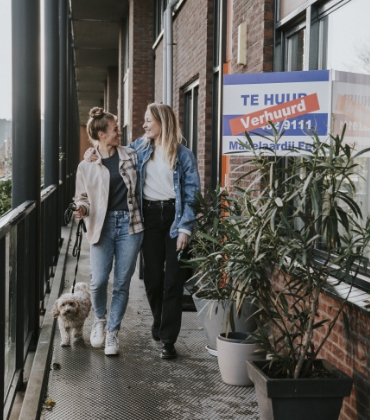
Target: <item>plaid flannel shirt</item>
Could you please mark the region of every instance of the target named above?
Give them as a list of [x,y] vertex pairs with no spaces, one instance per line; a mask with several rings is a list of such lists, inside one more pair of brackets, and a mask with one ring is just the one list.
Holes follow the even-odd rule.
[[[99,159],[92,163],[83,161],[79,164],[76,177],[76,191],[74,200],[78,206],[83,205],[87,210],[85,219],[87,231],[87,239],[92,244],[97,243],[99,240],[107,210],[109,194],[109,187],[110,177],[109,170],[102,163],[102,159],[96,147],[95,152]],[[138,233],[144,230],[142,219],[139,207],[138,188],[138,178],[137,174],[138,160],[136,152],[132,149],[127,147],[118,146],[117,151],[119,154],[119,171],[128,189],[127,196],[127,202],[130,215],[129,230],[130,234]]]

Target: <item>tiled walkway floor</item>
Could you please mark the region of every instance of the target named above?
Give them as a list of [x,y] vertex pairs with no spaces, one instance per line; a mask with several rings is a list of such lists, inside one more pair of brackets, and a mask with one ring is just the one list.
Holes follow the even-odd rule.
[[[196,312],[184,312],[182,329],[176,347],[179,357],[175,360],[163,360],[159,358],[160,346],[152,340],[150,334],[151,316],[145,294],[143,283],[136,275],[132,278],[129,303],[120,331],[120,353],[118,357],[106,357],[102,349],[95,349],[90,346],[89,337],[93,316],[92,312],[85,325],[84,339],[75,343],[69,348],[60,348],[60,335],[57,329],[54,341],[54,351],[47,393],[47,397],[55,401],[55,405],[51,410],[44,409],[42,418],[46,420],[59,420],[63,419],[80,420],[133,420],[228,419],[244,419],[259,420],[258,407],[253,387],[234,387],[223,384],[219,371],[216,357],[210,355],[205,349],[206,341],[197,316]],[[85,237],[79,267],[78,281],[89,281],[88,269],[89,251]],[[69,289],[74,276],[75,259],[69,256],[67,261],[66,282],[65,290]]]

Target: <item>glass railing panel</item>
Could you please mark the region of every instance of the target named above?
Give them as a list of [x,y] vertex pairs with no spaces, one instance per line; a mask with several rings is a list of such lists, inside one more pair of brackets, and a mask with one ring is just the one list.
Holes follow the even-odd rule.
[[14,374],[16,365],[16,355],[15,351],[16,337],[16,281],[17,247],[17,227],[14,227],[5,237],[5,263],[6,267],[5,278],[5,327],[4,331],[5,335],[5,355],[4,378],[4,384],[5,396],[6,396]]

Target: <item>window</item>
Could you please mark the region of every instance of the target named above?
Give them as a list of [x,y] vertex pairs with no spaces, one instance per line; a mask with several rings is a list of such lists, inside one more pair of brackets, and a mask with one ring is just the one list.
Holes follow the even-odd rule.
[[154,41],[157,39],[161,32],[163,28],[163,14],[166,9],[168,1],[169,0],[155,0],[154,5]]
[[305,32],[305,28],[299,30],[292,35],[287,37],[287,71],[299,71],[303,70],[304,64],[304,52]]
[[[368,21],[370,14],[370,2],[367,0],[352,0],[328,14],[321,20],[322,31],[321,44],[321,58],[322,68],[340,70],[349,72],[370,74],[370,29]],[[323,13],[325,15],[325,9],[322,7]]]
[[[367,20],[370,15],[370,2],[366,0],[329,0],[325,1],[315,0],[308,2],[297,0],[292,1],[280,0],[277,4],[275,28],[275,42],[274,65],[275,71],[285,70],[290,71],[301,70],[330,69],[350,73],[356,73],[350,78],[361,80],[360,87],[356,89],[356,84],[347,82],[348,89],[344,91],[344,98],[370,115],[370,27]],[[357,160],[361,167],[360,172],[352,177],[357,188],[356,201],[365,216],[370,213],[370,158],[364,157]],[[340,133],[343,123],[347,123],[346,137],[348,142],[354,144],[361,144],[368,143],[366,147],[370,147],[370,128],[364,123],[361,130],[359,125],[348,116],[342,116],[342,119],[335,116],[333,125],[335,134]]]
[[198,139],[198,106],[199,84],[198,80],[184,89],[184,126],[183,135],[187,142],[187,147],[192,150],[197,159]]
[[[321,56],[320,60],[322,68],[331,69],[354,73],[360,73],[370,75],[370,28],[368,24],[368,16],[370,16],[370,2],[366,0],[352,0],[328,14],[322,20]],[[360,158],[356,160],[361,167],[361,171],[351,179],[357,187],[357,193],[354,198],[361,209],[364,215],[369,214],[370,194],[370,158]],[[352,84],[344,96],[354,104],[370,112],[370,83],[367,88],[357,88]],[[362,143],[360,136],[366,136],[370,147],[370,127],[361,129],[348,117],[346,121],[347,125],[346,134],[352,143]],[[336,119],[334,126],[335,132],[339,132],[342,128],[344,121]],[[349,211],[345,203],[342,203],[342,207]]]
[[280,20],[286,17],[292,12],[296,10],[306,2],[306,0],[281,0],[280,3],[280,10],[279,17],[280,15]]

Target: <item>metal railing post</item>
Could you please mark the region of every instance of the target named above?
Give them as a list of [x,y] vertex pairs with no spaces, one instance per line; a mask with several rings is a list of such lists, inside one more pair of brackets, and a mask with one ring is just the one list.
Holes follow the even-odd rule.
[[44,189],[53,184],[58,186],[59,176],[59,22],[58,17],[59,11],[58,2],[54,0],[44,0],[44,24],[45,32],[44,39],[45,49],[44,82],[45,90],[44,97],[45,101],[44,122]]
[[[44,96],[45,100],[44,121],[44,189],[55,184],[59,189],[59,69],[59,6],[58,1],[52,0],[44,0],[44,23],[45,33],[44,37],[45,51],[45,61],[44,75],[45,92]],[[58,202],[56,205],[49,213],[47,221],[48,229],[48,233],[50,236],[50,243],[48,249],[48,254],[55,263],[59,248],[58,237],[60,222],[59,210]],[[45,263],[49,266],[49,260]],[[48,272],[47,277],[50,277]]]
[[59,119],[60,123],[59,138],[59,145],[62,156],[60,160],[60,169],[59,178],[62,182],[60,196],[61,200],[60,207],[61,211],[60,220],[63,221],[63,211],[66,207],[67,201],[67,174],[66,170],[67,144],[67,44],[68,40],[67,36],[68,16],[68,0],[59,0],[59,60],[60,74],[59,97]]
[[[12,207],[15,208],[28,200],[36,201],[35,234],[32,243],[35,252],[35,260],[34,271],[29,273],[28,280],[30,289],[36,307],[39,307],[40,251],[40,192],[41,144],[40,101],[40,0],[12,0],[12,7],[12,82],[13,104],[13,134],[12,195]],[[34,338],[36,341],[39,333],[39,314],[36,310],[30,322],[34,332]]]

